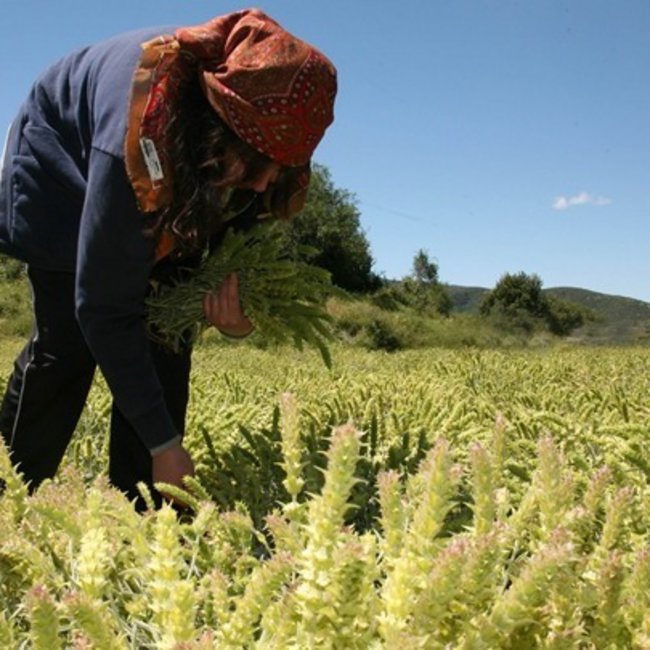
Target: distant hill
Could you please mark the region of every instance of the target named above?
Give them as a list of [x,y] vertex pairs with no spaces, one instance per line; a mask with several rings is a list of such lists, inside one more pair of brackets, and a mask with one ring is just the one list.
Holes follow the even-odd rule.
[[[589,308],[596,316],[596,320],[586,325],[574,333],[572,338],[596,343],[633,343],[646,344],[650,343],[650,303],[626,297],[606,294],[573,287],[554,287],[543,291],[558,298]],[[453,303],[453,310],[462,313],[477,313],[482,297],[489,290],[482,287],[466,287],[455,285],[446,285]]]
[[445,285],[448,291],[453,304],[453,311],[461,313],[478,313],[479,306],[483,295],[490,290],[482,287],[469,287],[454,285]]
[[596,343],[629,343],[650,344],[650,303],[626,297],[604,294],[587,290],[567,287],[549,288],[548,292],[564,300],[585,306],[593,311],[597,317],[596,321],[588,324],[574,333],[575,337],[592,341]]

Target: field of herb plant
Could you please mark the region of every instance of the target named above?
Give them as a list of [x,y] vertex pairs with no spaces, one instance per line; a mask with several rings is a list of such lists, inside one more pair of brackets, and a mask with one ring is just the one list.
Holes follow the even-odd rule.
[[0,451],[0,474],[7,484],[0,503],[0,646],[4,648],[401,648],[555,648],[650,648],[650,459],[646,441],[650,433],[650,349],[564,349],[517,352],[435,350],[386,354],[334,348],[331,372],[316,355],[206,345],[196,355],[187,438],[199,471],[184,496],[192,510],[179,515],[169,507],[140,516],[102,477],[110,400],[98,382],[59,477],[30,496]]

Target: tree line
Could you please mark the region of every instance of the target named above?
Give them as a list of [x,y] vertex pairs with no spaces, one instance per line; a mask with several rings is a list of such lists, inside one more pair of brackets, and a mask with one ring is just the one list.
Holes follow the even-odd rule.
[[[308,245],[313,251],[311,262],[328,270],[335,285],[347,291],[369,297],[372,302],[383,309],[394,311],[404,307],[436,317],[445,317],[451,314],[453,303],[448,291],[440,280],[438,265],[423,248],[415,253],[410,274],[399,280],[390,280],[377,275],[373,270],[373,259],[369,241],[361,226],[361,216],[355,197],[351,192],[335,187],[330,172],[325,166],[315,164],[313,170],[308,199],[305,208],[291,224],[289,236],[294,245]],[[529,333],[542,328],[560,336],[566,336],[592,318],[592,314],[583,307],[545,294],[542,290],[542,280],[538,275],[518,272],[503,274],[493,289],[486,293],[481,302],[479,312],[481,316],[491,319],[503,327]]]

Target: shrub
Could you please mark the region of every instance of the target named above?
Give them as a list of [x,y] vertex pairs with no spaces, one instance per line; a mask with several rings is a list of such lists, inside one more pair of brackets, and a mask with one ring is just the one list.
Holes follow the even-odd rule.
[[546,328],[552,333],[559,336],[566,336],[592,318],[594,313],[581,307],[560,299],[542,293],[542,282],[538,275],[528,275],[521,272],[516,274],[506,274],[501,277],[494,289],[485,295],[480,305],[480,314],[491,317],[495,323],[507,330],[524,332],[529,335],[542,328]]
[[392,352],[403,347],[402,342],[392,327],[385,321],[378,319],[374,319],[367,325],[367,347],[372,350],[380,350]]
[[594,314],[589,310],[569,302],[548,295],[548,313],[546,319],[547,324],[551,332],[559,336],[566,336],[576,329],[583,326],[586,322],[594,319]]

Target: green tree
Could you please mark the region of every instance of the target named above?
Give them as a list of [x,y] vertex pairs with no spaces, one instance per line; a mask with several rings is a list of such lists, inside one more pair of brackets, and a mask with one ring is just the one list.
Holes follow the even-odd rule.
[[326,269],[332,274],[332,280],[334,284],[346,290],[356,292],[367,292],[377,289],[381,284],[379,277],[372,272],[373,261],[368,240],[360,224],[360,213],[354,195],[346,190],[335,187],[328,168],[317,164],[313,166],[308,198],[305,207],[290,225],[290,236],[294,245],[305,245],[314,249],[315,253],[310,259],[311,263]]
[[433,285],[439,283],[438,273],[439,269],[437,263],[430,260],[427,252],[423,249],[419,249],[415,256],[413,261],[412,274],[415,280],[419,283]]
[[404,280],[404,289],[410,296],[410,304],[421,313],[430,312],[445,316],[450,314],[452,306],[452,301],[446,289],[439,281],[439,269],[438,264],[430,259],[427,251],[419,249],[413,259],[411,277]]
[[560,299],[547,296],[542,290],[542,279],[537,275],[521,272],[514,274],[504,274],[499,280],[492,291],[485,295],[479,309],[481,314],[498,318],[508,325],[530,332],[539,327],[544,327],[556,335],[565,336],[585,323],[591,316],[589,310]]
[[542,291],[542,279],[536,274],[529,275],[523,272],[514,274],[505,273],[499,280],[493,289],[483,299],[480,306],[480,312],[484,315],[498,313],[513,318],[518,318],[524,315],[535,318],[545,317],[549,306]]

